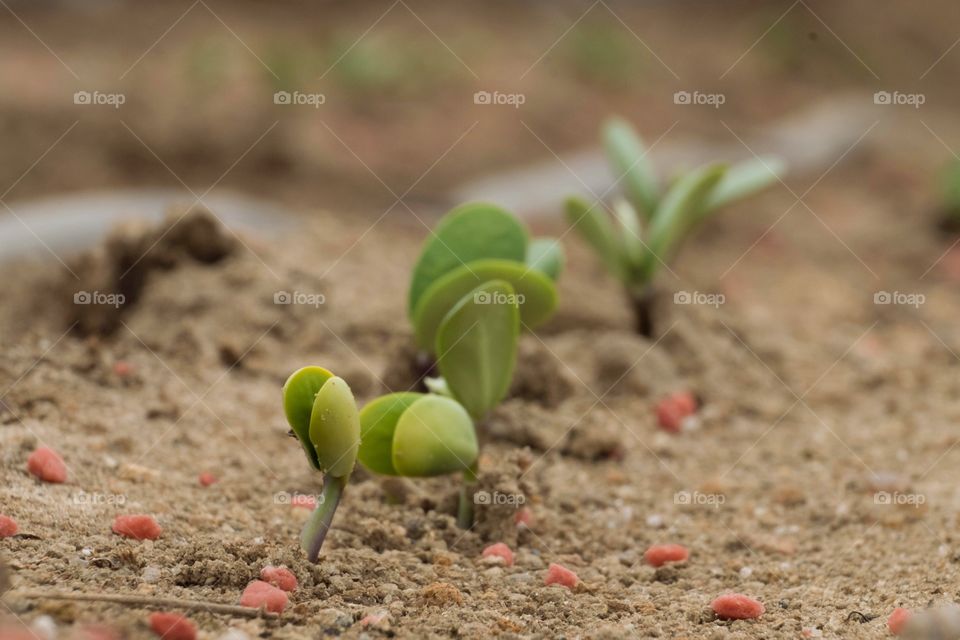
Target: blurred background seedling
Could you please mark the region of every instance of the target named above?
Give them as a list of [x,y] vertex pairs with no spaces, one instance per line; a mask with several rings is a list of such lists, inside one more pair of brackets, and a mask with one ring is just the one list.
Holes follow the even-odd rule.
[[623,284],[634,313],[636,331],[645,336],[653,335],[654,278],[674,257],[685,239],[705,220],[719,208],[760,191],[776,181],[784,170],[784,164],[777,157],[757,158],[739,163],[729,168],[721,164],[711,164],[679,174],[666,188],[662,188],[642,141],[630,124],[615,117],[604,125],[602,135],[605,151],[623,195],[615,201],[610,212],[603,201],[591,203],[575,196],[566,200],[566,213],[568,221],[596,252],[610,273]]

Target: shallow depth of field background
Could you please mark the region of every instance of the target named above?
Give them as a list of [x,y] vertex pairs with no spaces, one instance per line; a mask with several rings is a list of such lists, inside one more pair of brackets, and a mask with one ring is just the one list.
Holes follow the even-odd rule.
[[[649,141],[693,138],[725,144],[800,107],[846,92],[923,92],[926,102],[916,113],[907,137],[938,146],[945,161],[960,144],[956,131],[922,116],[956,104],[960,7],[948,1],[644,2],[529,2],[437,3],[406,0],[391,2],[12,2],[0,6],[0,117],[3,153],[0,159],[0,191],[6,204],[54,192],[122,186],[187,186],[200,196],[209,189],[244,191],[298,206],[333,208],[347,215],[377,216],[393,204],[391,215],[443,211],[447,190],[466,179],[593,146],[601,118],[619,112],[634,122]],[[77,91],[123,94],[122,106],[74,104]],[[722,106],[675,104],[676,91],[723,94]],[[478,90],[522,95],[521,106],[476,104]],[[323,97],[320,106],[274,104],[276,91]],[[882,121],[870,137],[889,134]]]

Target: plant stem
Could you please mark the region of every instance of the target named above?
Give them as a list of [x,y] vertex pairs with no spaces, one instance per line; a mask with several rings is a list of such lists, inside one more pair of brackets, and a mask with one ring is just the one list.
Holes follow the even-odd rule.
[[330,527],[336,510],[347,482],[347,477],[336,477],[327,475],[324,480],[320,503],[311,515],[301,534],[301,545],[307,553],[308,559],[311,563],[316,563],[322,546]]
[[654,335],[653,316],[654,305],[656,298],[654,287],[646,285],[639,289],[628,289],[628,295],[634,315],[635,329],[640,335],[650,338]]
[[476,462],[463,472],[463,482],[461,487],[458,508],[457,523],[460,528],[464,529],[468,529],[472,528],[474,519],[473,498],[473,488],[477,483],[477,464]]

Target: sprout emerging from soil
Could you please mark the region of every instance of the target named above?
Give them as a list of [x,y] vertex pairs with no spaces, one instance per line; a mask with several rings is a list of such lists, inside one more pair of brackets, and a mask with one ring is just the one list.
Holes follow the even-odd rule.
[[562,268],[563,254],[557,240],[545,238],[530,241],[527,231],[515,217],[492,204],[472,203],[455,208],[441,220],[425,245],[412,274],[408,305],[418,347],[435,361],[440,378],[427,382],[430,389],[457,399],[477,421],[501,401],[507,393],[515,364],[518,335],[521,328],[531,329],[546,321],[556,309],[557,295],[554,283]]
[[390,394],[366,406],[361,414],[363,436],[360,454],[361,463],[378,473],[407,476],[429,476],[461,471],[464,477],[458,512],[458,525],[468,529],[473,523],[473,503],[468,488],[476,482],[478,448],[473,421],[481,419],[507,395],[515,367],[520,329],[531,329],[547,321],[557,306],[555,281],[562,269],[563,253],[557,240],[548,238],[530,240],[528,232],[515,216],[490,204],[472,203],[455,208],[442,219],[425,244],[412,275],[408,304],[418,346],[434,364],[439,377],[424,380],[432,395],[413,393]]
[[290,376],[283,387],[283,403],[286,417],[296,436],[301,443],[311,465],[325,474],[322,497],[302,532],[301,543],[310,561],[315,563],[356,460],[360,443],[360,419],[355,400],[347,383],[321,367],[310,366],[299,369]]
[[623,196],[613,206],[613,222],[600,202],[590,204],[576,196],[566,200],[566,214],[570,223],[595,250],[608,270],[624,285],[634,312],[637,331],[646,337],[653,334],[653,281],[656,274],[675,254],[685,238],[717,209],[733,201],[749,196],[773,183],[784,168],[782,162],[774,158],[762,158],[746,161],[729,168],[718,164],[707,165],[680,175],[662,192],[642,141],[630,125],[621,119],[613,119],[604,126],[602,134],[605,149],[616,176],[623,185]]
[[440,395],[405,392],[385,395],[367,404],[360,413],[361,433],[360,462],[373,472],[385,475],[412,477],[429,477],[461,472],[464,478],[458,512],[458,525],[468,529],[473,522],[472,499],[468,494],[469,485],[475,484],[479,447],[473,421],[463,406],[454,400]]

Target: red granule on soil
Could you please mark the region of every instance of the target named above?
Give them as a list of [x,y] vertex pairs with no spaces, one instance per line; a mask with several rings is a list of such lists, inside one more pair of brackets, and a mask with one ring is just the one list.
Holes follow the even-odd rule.
[[67,468],[62,458],[54,451],[48,447],[40,446],[28,457],[27,466],[28,471],[33,475],[43,481],[51,483],[62,483],[66,481],[67,477]]
[[264,607],[268,612],[281,613],[288,603],[288,597],[286,592],[266,582],[258,580],[250,583],[245,589],[241,596],[240,601],[241,606],[259,609]]
[[532,511],[525,507],[517,511],[514,517],[515,525],[519,527],[524,527],[528,528],[532,527],[533,521]]
[[763,604],[745,595],[733,593],[719,596],[711,603],[711,607],[718,617],[726,619],[751,619],[758,618],[766,610]]
[[570,589],[574,588],[580,580],[574,572],[558,564],[550,563],[544,582],[547,586],[556,584]]
[[121,634],[111,627],[104,625],[96,624],[94,625],[88,625],[82,628],[78,631],[76,636],[68,636],[73,640],[122,640]]
[[4,515],[0,515],[0,538],[13,537],[18,531],[18,523],[13,519]]
[[659,426],[668,432],[680,432],[684,418],[694,414],[697,408],[697,403],[693,394],[687,391],[673,393],[661,399],[656,406],[656,410]]
[[113,368],[113,373],[119,377],[126,377],[133,373],[133,367],[130,363],[126,361],[121,360],[114,363]]
[[669,562],[685,562],[689,557],[689,552],[686,547],[678,544],[657,544],[648,548],[644,555],[645,560],[650,566],[659,567]]
[[909,609],[898,607],[893,610],[887,622],[887,625],[890,632],[895,635],[899,635],[905,626],[912,614],[912,613]]
[[204,487],[208,487],[218,482],[218,478],[210,472],[202,472],[198,477],[199,484]]
[[112,527],[112,531],[117,534],[122,536],[139,540],[156,540],[162,535],[162,529],[152,516],[140,514],[116,516]]
[[292,496],[290,501],[291,507],[298,508],[307,508],[312,510],[316,508],[317,504],[316,498],[312,495],[296,494]]
[[154,612],[149,617],[149,625],[154,632],[164,640],[195,640],[197,634],[195,625],[186,617],[179,614],[164,612]]
[[260,576],[261,580],[270,584],[286,592],[292,592],[297,589],[298,583],[297,578],[290,570],[285,567],[266,566],[261,571]]
[[379,624],[387,617],[387,613],[377,613],[375,614],[370,614],[366,616],[359,621],[359,624],[364,627],[372,625],[374,626]]
[[505,543],[496,543],[485,548],[482,552],[482,558],[495,557],[502,558],[506,567],[513,566],[514,560],[514,555],[510,548]]

